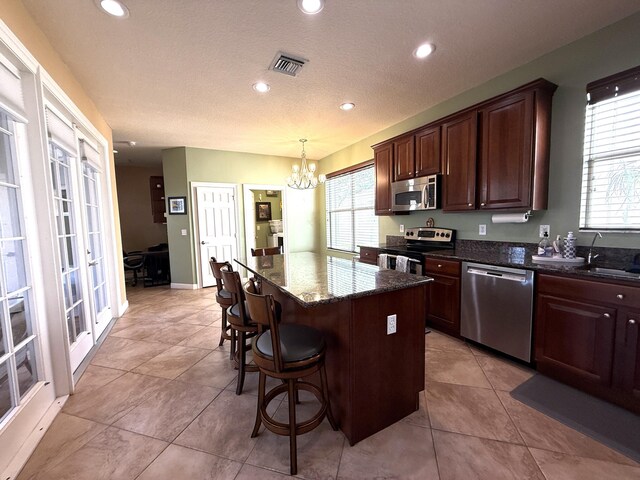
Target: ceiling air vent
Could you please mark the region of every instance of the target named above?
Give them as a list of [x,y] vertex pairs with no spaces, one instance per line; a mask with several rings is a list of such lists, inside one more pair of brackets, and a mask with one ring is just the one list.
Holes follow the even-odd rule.
[[296,76],[307,61],[307,60],[295,57],[291,55],[279,52],[271,64],[269,69],[277,72],[292,76]]

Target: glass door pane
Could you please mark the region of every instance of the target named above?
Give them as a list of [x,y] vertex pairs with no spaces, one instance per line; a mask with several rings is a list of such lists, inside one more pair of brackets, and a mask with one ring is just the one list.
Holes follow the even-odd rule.
[[14,409],[19,406],[26,393],[38,382],[37,349],[37,336],[33,326],[35,322],[32,307],[32,289],[28,272],[28,258],[27,245],[22,222],[22,192],[20,186],[20,178],[17,172],[17,161],[15,145],[15,131],[17,124],[7,116],[5,112],[0,109],[0,423]]

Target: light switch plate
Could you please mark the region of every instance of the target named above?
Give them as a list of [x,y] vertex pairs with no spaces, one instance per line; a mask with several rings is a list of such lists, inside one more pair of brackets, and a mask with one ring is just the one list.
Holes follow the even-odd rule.
[[397,327],[397,317],[396,313],[391,315],[387,316],[387,335],[388,335],[396,333]]
[[183,236],[187,236],[187,229],[181,229],[181,235]]
[[479,224],[479,235],[486,235],[486,224]]
[[402,224],[401,223],[399,230],[400,228],[400,233],[404,233],[405,229],[404,225]]

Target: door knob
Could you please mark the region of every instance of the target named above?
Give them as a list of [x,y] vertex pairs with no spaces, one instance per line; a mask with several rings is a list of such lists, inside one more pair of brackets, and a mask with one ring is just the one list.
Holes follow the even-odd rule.
[[207,243],[205,241],[201,241],[201,244],[204,245]]
[[629,319],[628,322],[629,325],[634,325],[636,324],[636,320],[634,319]]

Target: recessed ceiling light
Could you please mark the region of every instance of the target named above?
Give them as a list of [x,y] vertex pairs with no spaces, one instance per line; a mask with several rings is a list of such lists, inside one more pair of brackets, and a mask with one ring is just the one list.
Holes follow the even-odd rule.
[[324,5],[324,0],[297,0],[298,7],[303,13],[308,14],[317,14],[323,9]]
[[429,43],[426,43],[421,45],[415,50],[414,55],[416,58],[423,59],[430,55],[435,50],[435,46],[434,45]]
[[96,0],[96,2],[100,7],[103,11],[113,16],[121,18],[125,18],[129,16],[129,11],[127,7],[123,3],[118,0]]
[[341,104],[339,108],[344,111],[349,111],[355,108],[355,104],[351,102],[349,102]]
[[269,91],[270,90],[270,86],[266,83],[262,82],[256,82],[258,83],[253,84],[253,89],[258,92],[261,93],[265,93]]

